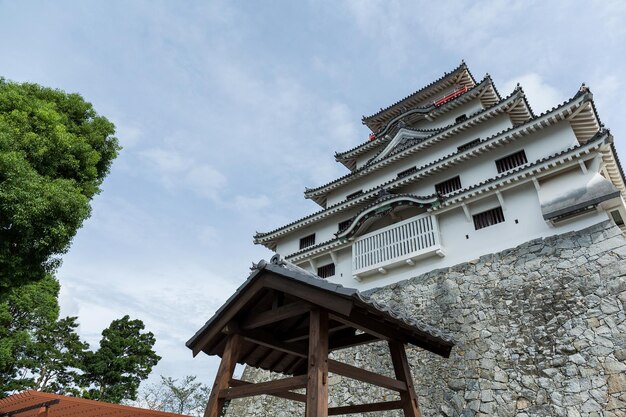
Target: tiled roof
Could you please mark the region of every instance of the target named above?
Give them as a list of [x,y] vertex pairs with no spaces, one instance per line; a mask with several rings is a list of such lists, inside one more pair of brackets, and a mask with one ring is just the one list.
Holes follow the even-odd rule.
[[[371,146],[375,144],[379,145],[389,140],[385,140],[385,136],[380,136],[373,140],[369,140],[356,146],[353,148],[346,151],[340,152],[335,152],[335,160],[341,160],[347,155],[363,148],[371,149],[377,146]],[[478,89],[483,86],[486,82],[490,82],[496,92],[498,98],[501,98],[495,87],[495,86],[488,75],[482,80],[476,84],[464,94],[458,97],[459,98],[464,96],[469,93]],[[432,105],[428,105],[430,106],[415,107],[406,110],[423,109],[424,111],[428,111],[432,110],[436,106]],[[420,129],[423,131],[428,131],[432,129]],[[447,104],[455,101],[456,100],[452,100],[444,104]],[[444,105],[439,107],[446,107]]]
[[353,234],[356,228],[353,228],[353,222],[358,221],[357,226],[365,220],[367,216],[361,219],[358,218],[363,214],[388,201],[393,200],[405,201],[409,199],[420,200],[422,204],[431,204],[440,200],[442,196],[436,194],[432,194],[423,196],[414,194],[406,193],[395,194],[393,193],[380,193],[383,194],[373,202],[364,207],[352,218],[352,222],[348,228],[334,234],[341,239],[349,237]]
[[[505,98],[500,100],[499,102],[476,113],[467,119],[462,121],[456,122],[440,130],[435,132],[430,137],[423,138],[416,142],[413,142],[401,150],[404,150],[423,142],[427,141],[433,137],[445,131],[465,123],[469,123],[472,119],[501,105],[508,100],[512,98],[515,94],[519,92],[520,90],[515,89],[510,95]],[[384,158],[381,159],[374,164],[370,163],[359,168],[323,185],[313,188],[309,188],[305,189],[305,195],[319,191],[331,185],[342,181],[352,176],[355,176],[368,169],[380,162],[384,161],[394,155],[400,152],[399,150],[391,153]],[[477,85],[478,88],[482,83]]]
[[[482,140],[477,146],[484,144],[493,140],[499,137],[506,137],[507,134],[515,130],[520,129],[573,102],[581,96],[577,95],[550,109],[549,109],[522,124],[508,128]],[[346,203],[346,201],[341,201],[331,206],[292,222],[269,232],[261,233],[257,233],[255,236],[256,243],[261,243],[257,240],[270,235],[294,225],[302,221],[312,218]],[[357,199],[351,201],[354,203],[359,202],[364,202],[375,197],[372,192],[378,190],[382,187],[387,187],[399,179],[393,179],[368,190],[364,190],[363,195]],[[418,168],[418,172],[441,162],[458,154],[460,152],[454,152],[436,160],[426,164]],[[416,144],[404,150],[409,150],[418,144]],[[591,95],[586,97],[591,101]],[[402,179],[404,180],[411,177],[407,177]]]
[[460,195],[468,192],[513,175],[525,170],[529,169],[553,160],[584,147],[604,140],[610,136],[608,130],[604,129],[597,132],[596,135],[584,144],[575,145],[564,150],[546,157],[539,159],[532,163],[522,165],[513,169],[497,175],[479,183],[473,185],[446,195],[443,205],[449,204],[449,201],[452,200]]
[[[576,145],[554,154],[540,159],[532,163],[523,165],[516,168],[497,175],[474,185],[458,190],[440,197],[441,205],[432,207],[435,211],[450,204],[452,200],[456,199],[460,196],[483,187],[490,184],[543,164],[552,161],[579,149],[593,145],[607,139],[610,135],[608,129],[604,129],[600,131],[591,139],[583,145]],[[388,200],[398,197],[422,199],[431,199],[438,196],[434,195],[420,196],[412,194],[390,194],[385,198]],[[319,243],[315,248],[319,248],[340,240],[340,238],[334,238],[327,241]],[[379,199],[375,202],[360,210],[359,214],[372,208],[381,202]],[[299,255],[307,251],[305,250],[288,255],[289,258]],[[615,156],[617,161],[617,154]]]
[[423,92],[433,86],[439,83],[448,77],[460,74],[463,70],[467,70],[471,77],[474,82],[474,79],[466,65],[464,61],[459,66],[450,72],[445,74],[441,77],[428,84],[422,88],[407,96],[386,107],[387,108],[382,108],[377,112],[369,116],[363,116],[362,120],[367,121],[377,117],[378,116],[401,103]]

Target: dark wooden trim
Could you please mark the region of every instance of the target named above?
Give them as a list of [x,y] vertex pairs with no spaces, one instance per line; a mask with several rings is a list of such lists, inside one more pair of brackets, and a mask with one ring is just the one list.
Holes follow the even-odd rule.
[[339,314],[331,313],[330,318],[334,320],[351,326],[357,329],[387,341],[398,341],[415,345],[446,358],[449,357],[453,344],[448,345],[444,345],[431,341],[428,334],[420,335],[408,332],[392,322],[384,321],[379,320],[363,311],[356,309],[348,316]]
[[308,313],[312,307],[309,303],[298,301],[273,309],[257,313],[251,313],[240,322],[240,328],[244,330],[250,330],[290,318]]
[[346,337],[338,339],[331,340],[329,350],[332,351],[361,345],[374,342],[382,340],[377,337],[366,333],[361,334],[352,336],[353,337]]
[[216,375],[207,406],[205,410],[204,417],[219,417],[222,412],[224,401],[219,395],[223,389],[227,389],[229,382],[232,377],[238,358],[241,345],[241,337],[237,334],[232,334],[227,336],[227,340],[223,355]]
[[221,389],[219,393],[219,399],[229,399],[240,398],[259,395],[272,395],[278,393],[283,393],[288,390],[303,388],[307,386],[307,379],[306,375],[301,375],[282,379],[259,383],[255,383],[228,388]]
[[321,310],[313,310],[310,312],[308,357],[307,388],[306,417],[328,417],[328,411],[328,312]]
[[291,374],[297,373],[297,371],[306,361],[306,359],[300,358],[298,356],[294,362],[289,365],[285,370],[286,373]]
[[287,293],[291,296],[296,297],[309,302],[324,309],[337,312],[344,315],[349,315],[353,307],[353,300],[345,298],[339,295],[334,296],[327,291],[319,289],[313,286],[305,285],[294,280],[289,280],[271,275],[267,275],[265,285],[266,287]]
[[220,316],[198,340],[196,340],[192,347],[192,352],[194,357],[201,351],[205,350],[209,341],[213,340],[222,330],[246,304],[255,298],[260,296],[263,288],[264,282],[263,277],[257,277],[259,278],[244,291],[242,291],[237,299],[232,301],[228,308],[220,314]]
[[[292,342],[304,340],[307,340],[309,336],[308,331],[308,326],[304,328],[298,328],[292,331],[287,332],[283,334],[281,338],[285,342]],[[350,326],[343,324],[330,328],[329,326],[329,334],[335,333],[335,332],[350,328]]]
[[337,407],[329,408],[328,413],[329,416],[334,415],[341,415],[359,413],[367,412],[382,411],[402,409],[402,405],[401,401],[390,401],[388,402],[383,402],[364,404]]
[[[272,396],[281,398],[300,402],[305,403],[306,401],[306,395],[292,392],[288,391],[283,391],[285,392],[281,392],[266,394]],[[231,379],[230,384],[231,387],[235,387],[253,385],[253,383],[241,380],[235,379]]]
[[392,378],[346,364],[334,360],[328,359],[328,366],[329,372],[375,385],[392,390],[401,392],[407,389],[406,383]]
[[405,349],[404,344],[397,342],[390,342],[389,347],[395,374],[397,379],[406,383],[407,389],[400,393],[402,403],[405,417],[421,417],[421,413],[419,407],[418,399],[414,388],[413,381]]
[[305,345],[300,343],[285,343],[276,339],[270,333],[258,330],[252,331],[248,331],[241,334],[243,339],[250,342],[295,356],[305,358],[307,357]]

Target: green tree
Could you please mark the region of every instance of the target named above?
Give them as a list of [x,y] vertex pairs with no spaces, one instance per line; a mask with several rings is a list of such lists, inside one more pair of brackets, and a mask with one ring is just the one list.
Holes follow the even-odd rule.
[[83,384],[89,387],[84,393],[84,397],[114,403],[118,403],[126,399],[136,400],[138,388],[142,380],[146,379],[153,368],[161,358],[152,350],[156,340],[151,332],[143,332],[145,326],[141,320],[131,320],[127,314],[122,319],[114,320],[108,328],[103,331],[99,349],[95,352],[88,352],[85,358],[83,368]]
[[51,275],[47,275],[43,280],[22,286],[13,288],[0,300],[0,396],[9,391],[27,388],[29,384],[25,381],[23,363],[33,341],[33,335],[48,324],[57,320],[59,313],[58,298],[59,284]]
[[0,296],[11,287],[42,279],[59,265],[59,256],[66,251],[75,233],[89,215],[91,198],[100,191],[100,186],[120,148],[114,135],[114,125],[105,118],[97,115],[91,104],[84,101],[81,96],[31,84],[16,84],[0,78]]
[[69,393],[78,393],[84,356],[89,345],[82,341],[76,331],[78,324],[76,323],[77,317],[66,317],[62,319],[49,322],[36,331],[26,350],[25,356],[20,364],[21,368],[27,371],[30,388],[40,391],[51,392],[62,394]]
[[186,376],[180,381],[170,377],[165,377],[161,375],[161,382],[142,386],[139,392],[138,399],[134,404],[142,407],[160,411],[163,411],[192,416],[202,416],[206,407],[210,394],[210,388],[206,385],[196,381],[196,376]]

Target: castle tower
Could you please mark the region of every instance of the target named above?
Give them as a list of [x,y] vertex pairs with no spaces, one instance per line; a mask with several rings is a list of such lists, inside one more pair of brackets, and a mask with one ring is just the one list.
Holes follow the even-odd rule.
[[595,108],[592,94],[584,84],[569,100],[540,115],[534,114],[520,85],[505,97],[501,96],[489,75],[477,82],[464,62],[459,67],[410,95],[362,120],[372,132],[367,140],[350,150],[337,153],[334,158],[349,170],[347,174],[324,185],[306,189],[305,196],[321,206],[320,210],[269,232],[255,234],[254,241],[282,255],[287,260],[333,282],[361,289],[380,287],[436,269],[456,265],[536,239],[582,229],[609,220],[625,230],[624,178],[609,131],[603,128]]
[[[443,361],[418,348],[410,348],[407,354],[424,417],[528,417],[533,416],[576,417],[626,417],[626,257],[624,177],[610,133],[601,123],[590,91],[584,84],[570,99],[539,115],[533,112],[520,85],[503,98],[488,75],[477,83],[464,62],[458,68],[398,102],[362,120],[372,133],[368,139],[354,148],[334,155],[350,172],[334,181],[305,191],[305,196],[321,206],[320,210],[270,232],[257,234],[254,240],[328,281],[363,290],[373,299],[392,306],[405,316],[416,317],[451,334],[456,342],[449,358]],[[328,379],[330,405],[373,403],[393,399],[393,394],[331,374]],[[284,399],[233,400],[226,416],[302,416],[302,407]],[[393,372],[385,345],[373,343],[334,352],[334,358],[382,374]],[[273,377],[264,371],[248,367],[243,374],[245,380],[258,381]],[[379,412],[380,417],[397,417],[399,413]]]

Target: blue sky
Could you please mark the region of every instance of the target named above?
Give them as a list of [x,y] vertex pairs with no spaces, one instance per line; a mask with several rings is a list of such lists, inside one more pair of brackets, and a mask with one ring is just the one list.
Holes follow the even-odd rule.
[[457,66],[464,58],[477,80],[490,73],[504,96],[519,82],[538,113],[572,96],[584,81],[591,87],[603,122],[612,129],[621,158],[626,159],[625,83],[626,3],[619,1],[422,2],[416,1],[117,1],[0,1],[0,76],[16,81],[29,81],[81,94],[115,124],[123,149],[93,206],[93,214],[78,233],[58,275],[62,285],[62,314],[79,316],[81,335],[95,345],[104,326],[125,314],[142,319],[158,338],[157,351],[163,358],[154,373],[177,377],[194,373],[207,382],[212,381],[218,360],[204,356],[193,359],[183,343],[200,327],[247,276],[251,262],[272,256],[270,252],[251,243],[255,231],[267,231],[318,209],[301,195],[305,187],[317,186],[345,173],[345,168],[334,161],[333,152],[349,149],[368,138],[360,119],[400,99]]

